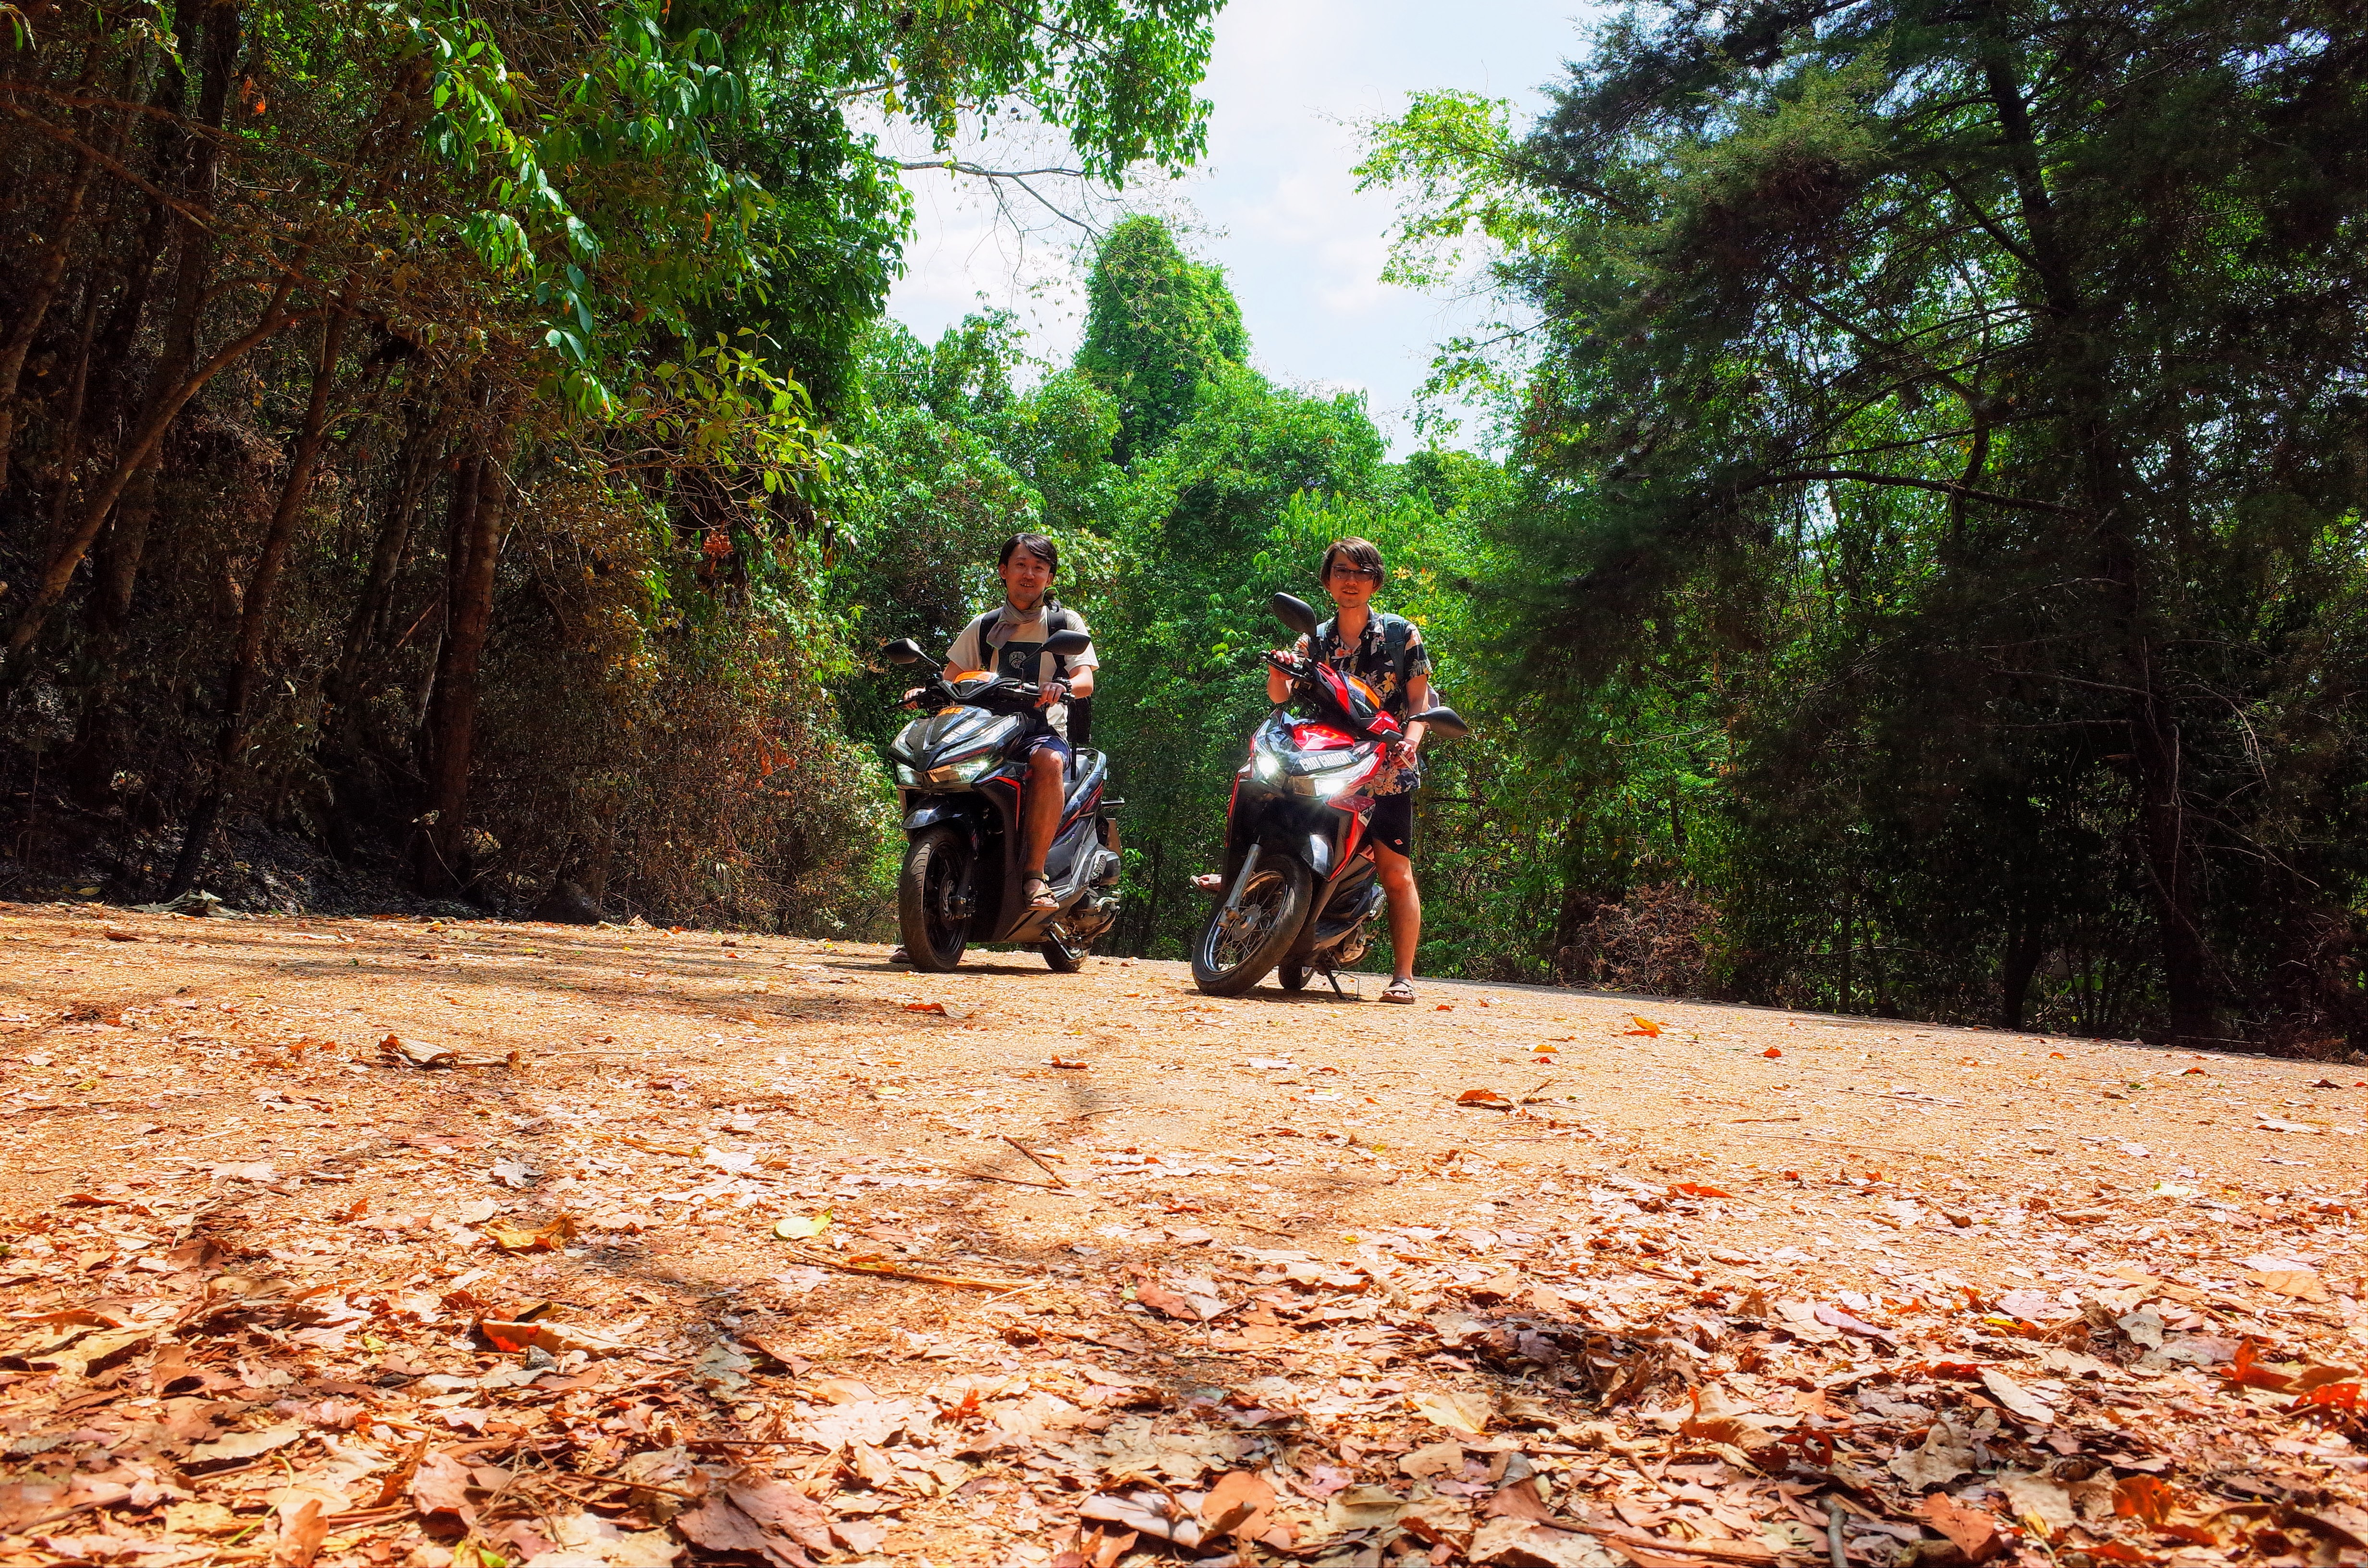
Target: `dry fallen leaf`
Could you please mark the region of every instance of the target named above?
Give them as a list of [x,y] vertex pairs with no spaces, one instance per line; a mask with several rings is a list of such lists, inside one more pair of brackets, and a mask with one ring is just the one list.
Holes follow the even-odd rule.
[[2038,1425],[2051,1425],[2055,1419],[2055,1411],[1996,1367],[1984,1368],[1981,1376],[1983,1384],[2002,1407],[2020,1419]]
[[1509,1110],[1516,1108],[1514,1102],[1498,1092],[1484,1088],[1472,1088],[1460,1093],[1456,1101],[1458,1105],[1494,1109]]
[[1482,1393],[1424,1392],[1408,1396],[1409,1408],[1442,1427],[1474,1437],[1484,1434],[1493,1408],[1488,1397]]
[[1985,1562],[2003,1552],[2006,1546],[1994,1517],[1979,1509],[1965,1506],[1943,1492],[1935,1492],[1925,1498],[1917,1510],[1918,1515],[1958,1547],[1974,1565]]
[[2247,1271],[2246,1278],[2271,1293],[2295,1300],[2322,1303],[2331,1303],[2333,1296],[2317,1271],[2304,1268],[2257,1268]]
[[554,1250],[575,1235],[575,1223],[570,1216],[562,1213],[541,1227],[529,1231],[495,1219],[484,1225],[482,1233],[503,1252],[539,1252]]
[[1267,1481],[1254,1471],[1235,1471],[1223,1476],[1203,1499],[1199,1511],[1201,1521],[1211,1534],[1231,1534],[1247,1540],[1264,1536],[1271,1527],[1276,1494]]
[[1622,1033],[1626,1035],[1657,1038],[1662,1031],[1663,1026],[1656,1021],[1636,1015],[1630,1015],[1631,1020],[1636,1027]]
[[832,1224],[832,1211],[826,1210],[812,1216],[792,1214],[785,1216],[775,1223],[772,1233],[781,1240],[801,1240],[821,1235]]

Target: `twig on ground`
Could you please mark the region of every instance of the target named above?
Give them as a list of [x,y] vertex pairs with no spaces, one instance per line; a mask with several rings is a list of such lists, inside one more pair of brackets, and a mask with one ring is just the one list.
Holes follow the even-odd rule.
[[859,1258],[841,1260],[792,1248],[791,1256],[798,1261],[858,1275],[892,1278],[958,1288],[1011,1292],[1039,1288],[1042,1282],[977,1278],[904,1269]]
[[1055,1187],[1064,1188],[1070,1186],[1056,1170],[1019,1141],[1008,1135],[1002,1135],[1002,1140],[1051,1176]]

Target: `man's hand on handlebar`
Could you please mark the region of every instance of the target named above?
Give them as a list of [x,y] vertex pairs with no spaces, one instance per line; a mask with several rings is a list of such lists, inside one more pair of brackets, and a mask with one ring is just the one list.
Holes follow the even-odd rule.
[[1070,693],[1070,684],[1064,680],[1055,680],[1044,684],[1040,689],[1035,704],[1039,709],[1047,709],[1067,699]]

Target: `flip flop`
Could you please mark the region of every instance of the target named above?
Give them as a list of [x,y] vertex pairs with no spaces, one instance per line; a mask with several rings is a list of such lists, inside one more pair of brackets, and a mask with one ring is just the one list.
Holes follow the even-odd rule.
[[1029,905],[1032,910],[1044,911],[1058,910],[1060,902],[1053,895],[1049,882],[1042,874],[1028,874],[1023,881],[1023,892],[1027,895]]
[[1401,978],[1395,978],[1380,994],[1381,1001],[1396,1004],[1412,1004],[1417,999],[1410,981]]

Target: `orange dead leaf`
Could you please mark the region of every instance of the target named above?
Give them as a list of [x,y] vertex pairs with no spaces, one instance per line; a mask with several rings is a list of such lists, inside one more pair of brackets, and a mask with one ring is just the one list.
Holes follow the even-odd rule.
[[1484,1088],[1472,1088],[1460,1093],[1456,1101],[1457,1105],[1494,1109],[1512,1110],[1515,1103],[1497,1091]]
[[1672,1185],[1671,1191],[1690,1197],[1732,1199],[1732,1194],[1716,1187],[1690,1182],[1679,1182]]
[[2273,1369],[2257,1365],[2259,1346],[2249,1338],[2241,1342],[2233,1361],[2223,1376],[2231,1386],[2254,1387],[2274,1392],[2283,1392],[2292,1386],[2293,1378]]
[[1781,1058],[1783,1053],[1780,1048],[1771,1046],[1768,1048],[1761,1053],[1765,1058],[1771,1059]]
[[1058,1069],[1086,1069],[1088,1064],[1085,1060],[1063,1058],[1057,1055],[1047,1060],[1046,1064]]
[[1663,1026],[1656,1021],[1636,1015],[1630,1015],[1631,1019],[1637,1027],[1622,1033],[1628,1035],[1657,1038],[1662,1031]]
[[2005,1546],[1994,1517],[1982,1510],[1962,1505],[1943,1492],[1934,1492],[1915,1510],[1927,1523],[1955,1544],[1971,1562],[1980,1564],[1999,1554]]
[[920,1013],[931,1013],[942,1016],[946,1014],[947,1009],[941,1002],[913,1002],[903,1004],[903,1010]]
[[2362,1385],[2359,1381],[2322,1385],[2304,1393],[2287,1408],[2293,1412],[2319,1411],[2357,1413],[2363,1410]]
[[2159,1526],[2167,1520],[2177,1507],[2179,1500],[2173,1489],[2157,1477],[2142,1473],[2124,1478],[2116,1484],[2114,1494],[2114,1510],[2117,1517],[2138,1518],[2150,1525]]
[[528,1231],[496,1220],[485,1224],[482,1233],[501,1250],[507,1252],[540,1252],[552,1250],[574,1236],[575,1224],[571,1217],[562,1213],[539,1230]]

